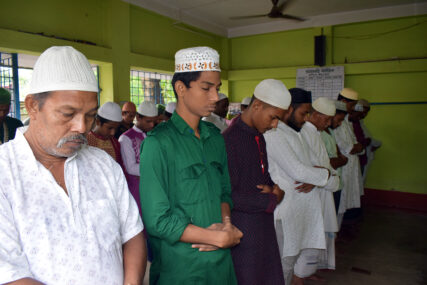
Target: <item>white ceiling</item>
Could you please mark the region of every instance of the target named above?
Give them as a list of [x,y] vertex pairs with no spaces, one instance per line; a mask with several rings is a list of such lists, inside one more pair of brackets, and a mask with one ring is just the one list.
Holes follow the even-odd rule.
[[[283,13],[302,17],[308,20],[300,22],[284,19],[259,18],[236,20],[231,20],[230,17],[265,14],[269,12],[272,6],[271,0],[122,0],[174,19],[179,23],[185,23],[222,36],[232,37],[311,27],[332,25],[355,22],[427,14],[427,0],[291,0]],[[279,0],[279,5],[285,1]]]

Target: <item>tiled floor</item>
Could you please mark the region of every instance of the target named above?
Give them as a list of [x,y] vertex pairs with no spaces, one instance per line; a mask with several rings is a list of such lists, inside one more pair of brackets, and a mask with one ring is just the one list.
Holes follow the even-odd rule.
[[[364,212],[364,217],[353,237],[337,244],[337,267],[335,271],[322,272],[318,274],[325,278],[325,282],[306,281],[306,285],[396,285],[427,285],[427,214],[402,211],[388,208],[366,208]],[[143,285],[148,284],[148,278],[149,266],[147,266],[147,275]]]

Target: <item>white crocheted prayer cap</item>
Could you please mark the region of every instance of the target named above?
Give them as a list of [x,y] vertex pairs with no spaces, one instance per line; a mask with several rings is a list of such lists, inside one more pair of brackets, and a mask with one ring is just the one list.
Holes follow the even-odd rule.
[[156,106],[153,102],[149,101],[144,101],[138,106],[138,110],[137,112],[141,115],[149,117],[153,117],[158,116],[158,110]]
[[120,106],[116,103],[112,102],[106,102],[99,108],[97,114],[101,117],[108,120],[116,122],[121,122],[122,120],[122,114]]
[[42,53],[36,62],[33,71],[29,94],[34,94],[44,92],[62,90],[72,90],[83,91],[98,92],[98,83],[93,71],[86,57],[80,52],[70,46],[52,46]]
[[220,68],[219,55],[217,51],[209,47],[193,47],[179,50],[175,55],[175,73],[187,72],[206,71],[221,71]]
[[287,110],[291,102],[291,96],[289,92],[284,83],[278,80],[272,79],[265,79],[258,84],[255,88],[254,92],[254,96],[258,99],[266,103],[278,108]]
[[251,97],[247,97],[243,98],[243,100],[241,101],[241,105],[246,105],[246,106],[250,104],[251,100]]
[[172,114],[175,110],[176,108],[176,102],[169,102],[166,107],[165,110],[167,112]]
[[335,106],[337,111],[338,110],[342,111],[347,112],[347,106],[344,102],[340,101],[335,101]]
[[320,113],[321,113],[328,116],[334,116],[336,112],[336,108],[333,100],[330,99],[325,97],[320,97],[316,99],[312,104],[313,109]]
[[364,110],[363,106],[362,104],[358,102],[354,107],[354,111],[359,112],[363,112]]
[[228,98],[224,93],[218,93],[218,97],[219,97],[218,101]]

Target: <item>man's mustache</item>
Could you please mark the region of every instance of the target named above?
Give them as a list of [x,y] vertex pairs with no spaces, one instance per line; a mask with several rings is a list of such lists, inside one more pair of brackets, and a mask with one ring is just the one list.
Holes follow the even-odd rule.
[[86,137],[82,134],[75,134],[73,135],[69,135],[71,136],[64,137],[60,139],[57,145],[57,148],[61,148],[65,143],[77,140],[81,140],[83,145],[88,143]]

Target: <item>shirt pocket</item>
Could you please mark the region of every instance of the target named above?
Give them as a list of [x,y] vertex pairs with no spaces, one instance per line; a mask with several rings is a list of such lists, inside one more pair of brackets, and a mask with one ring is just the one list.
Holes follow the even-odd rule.
[[205,176],[207,170],[205,165],[201,163],[195,163],[183,167],[179,170],[180,182],[178,186],[177,199],[180,203],[185,205],[190,204],[194,204],[199,202],[205,199],[205,194],[207,186],[207,180]]
[[120,239],[120,226],[118,214],[114,206],[110,200],[106,199],[99,200],[88,201],[86,207],[86,212],[88,219],[87,223],[88,231],[88,236],[90,240],[96,243],[98,247],[102,247],[105,251],[110,251],[117,246],[117,243],[121,246]]

